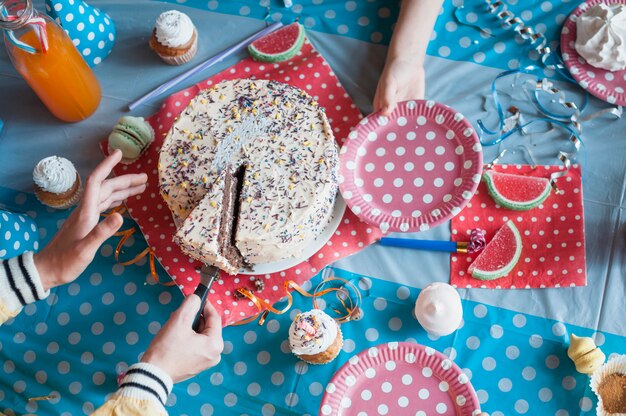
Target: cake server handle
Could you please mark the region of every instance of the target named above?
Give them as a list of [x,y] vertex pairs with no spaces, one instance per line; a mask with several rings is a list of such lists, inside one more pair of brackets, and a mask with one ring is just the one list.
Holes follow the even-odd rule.
[[214,266],[210,266],[205,264],[202,268],[200,272],[201,276],[201,280],[193,294],[201,298],[201,304],[192,324],[192,329],[196,332],[198,332],[202,314],[206,303],[207,296],[213,283],[219,274],[220,269]]

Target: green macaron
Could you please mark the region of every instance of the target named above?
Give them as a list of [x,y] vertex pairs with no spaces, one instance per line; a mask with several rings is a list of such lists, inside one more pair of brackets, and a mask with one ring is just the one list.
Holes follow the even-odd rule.
[[128,164],[135,162],[143,153],[147,149],[154,139],[155,134],[153,128],[141,117],[123,116],[117,122],[108,138],[108,144],[110,151],[117,149],[121,150],[123,155],[122,162]]

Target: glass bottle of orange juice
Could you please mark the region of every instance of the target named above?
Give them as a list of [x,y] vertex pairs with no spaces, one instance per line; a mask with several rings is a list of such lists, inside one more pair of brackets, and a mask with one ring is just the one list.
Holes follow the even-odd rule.
[[72,41],[60,26],[47,16],[39,14],[33,7],[31,0],[0,0],[0,27],[3,31],[5,45],[13,65],[39,97],[53,115],[66,122],[75,122],[85,119],[95,112],[100,102],[101,92],[99,82],[74,45]]

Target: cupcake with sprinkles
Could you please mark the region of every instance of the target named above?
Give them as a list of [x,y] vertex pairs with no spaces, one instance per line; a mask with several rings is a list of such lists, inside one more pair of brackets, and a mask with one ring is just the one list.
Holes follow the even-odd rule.
[[312,364],[325,364],[331,362],[337,357],[343,346],[343,339],[341,331],[336,321],[331,317],[319,309],[314,309],[310,311],[298,314],[292,323],[289,330],[289,343],[292,353],[305,362]]
[[198,36],[197,31],[189,16],[176,10],[171,10],[161,14],[156,21],[149,43],[151,49],[166,63],[170,65],[181,65],[187,62],[193,58],[197,52],[198,40]]

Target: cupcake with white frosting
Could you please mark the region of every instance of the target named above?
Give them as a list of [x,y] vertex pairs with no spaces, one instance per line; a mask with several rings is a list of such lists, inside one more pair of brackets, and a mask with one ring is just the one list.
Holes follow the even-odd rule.
[[292,323],[289,330],[289,343],[292,353],[304,361],[311,364],[325,364],[330,362],[337,357],[343,345],[343,339],[341,331],[336,321],[331,317],[319,309],[314,309],[310,311],[298,314]]
[[421,326],[430,334],[436,336],[445,336],[450,334],[457,330],[462,322],[463,312],[461,300],[457,291],[451,286],[445,283],[432,283],[421,291],[416,302],[415,309],[415,315]]
[[626,4],[608,4],[600,3],[590,8],[577,18],[576,24],[577,36],[575,46],[576,51],[592,66],[610,71],[618,71],[626,69]]
[[185,63],[192,59],[196,54],[198,41],[197,30],[189,17],[185,14],[175,10],[171,10],[163,13],[158,17],[149,43],[151,48],[167,63],[171,65],[180,65]]
[[66,209],[77,204],[82,194],[82,190],[81,179],[72,162],[64,158],[56,156],[52,156],[44,159],[39,162],[34,169],[33,173],[33,177],[35,189],[35,194],[41,203],[56,209]]

